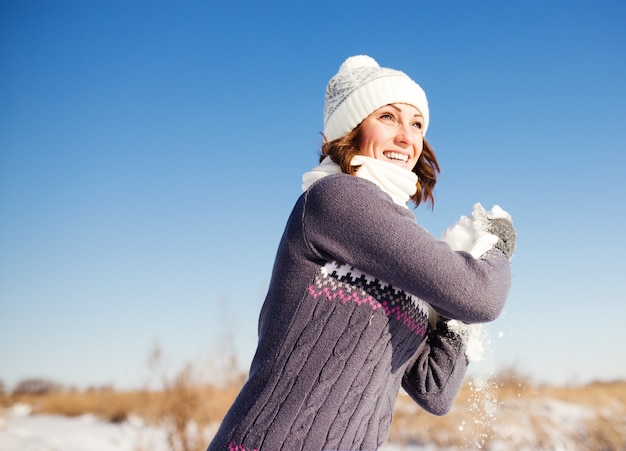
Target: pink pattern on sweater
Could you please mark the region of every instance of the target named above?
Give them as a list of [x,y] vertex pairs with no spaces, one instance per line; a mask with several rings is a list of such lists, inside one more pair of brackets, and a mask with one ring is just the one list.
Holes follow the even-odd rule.
[[258,449],[256,448],[249,450],[247,450],[244,446],[240,445],[234,445],[233,443],[229,443],[228,447],[228,451],[258,451]]
[[354,292],[350,293],[346,293],[344,289],[338,289],[333,293],[327,286],[317,291],[314,286],[310,285],[308,289],[310,294],[316,299],[322,295],[329,300],[339,299],[344,304],[345,304],[351,301],[356,303],[358,305],[367,305],[374,311],[382,307],[381,303],[377,302],[371,295],[360,297],[358,293]]
[[397,320],[408,327],[417,334],[424,335],[426,332],[425,326],[414,319],[408,312],[404,310],[398,305],[390,307],[389,302],[383,299],[380,302],[375,300],[371,295],[361,296],[356,292],[348,293],[343,289],[340,288],[333,292],[327,287],[317,290],[314,285],[309,285],[308,290],[311,295],[315,299],[321,296],[329,300],[339,300],[344,304],[351,302],[355,302],[358,306],[367,305],[374,311],[382,308],[388,317],[394,315]]

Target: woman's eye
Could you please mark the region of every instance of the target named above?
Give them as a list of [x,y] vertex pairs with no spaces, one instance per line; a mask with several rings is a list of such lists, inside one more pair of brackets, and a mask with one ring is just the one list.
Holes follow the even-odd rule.
[[418,129],[422,129],[422,123],[418,121],[417,121],[413,123],[412,126],[418,128]]
[[382,118],[380,119],[391,120],[393,119],[393,116],[389,113],[383,113],[380,117]]

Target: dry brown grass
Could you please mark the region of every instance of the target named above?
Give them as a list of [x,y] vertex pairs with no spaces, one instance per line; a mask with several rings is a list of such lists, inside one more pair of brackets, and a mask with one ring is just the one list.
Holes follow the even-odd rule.
[[18,403],[25,403],[30,405],[34,414],[51,414],[72,417],[89,414],[114,423],[126,420],[132,414],[154,422],[159,418],[170,413],[177,417],[184,416],[205,423],[220,421],[241,387],[236,384],[226,387],[207,386],[203,387],[174,387],[166,391],[147,391],[143,390],[125,391],[88,391],[84,392],[64,391],[42,395],[28,395],[8,396],[4,404],[8,406]]
[[72,391],[68,392],[60,391],[42,395],[24,394],[10,397],[12,403],[20,402],[29,404],[35,414],[55,414],[73,417],[89,413],[112,422],[124,421],[135,409],[144,395],[140,392],[95,391],[81,392]]

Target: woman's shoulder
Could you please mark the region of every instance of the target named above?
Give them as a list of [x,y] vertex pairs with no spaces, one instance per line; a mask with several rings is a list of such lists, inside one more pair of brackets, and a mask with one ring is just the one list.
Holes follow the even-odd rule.
[[327,176],[312,184],[308,190],[311,195],[324,197],[331,194],[334,198],[342,194],[348,197],[358,195],[362,195],[370,192],[375,195],[382,192],[374,183],[359,177],[342,173]]
[[342,173],[327,176],[311,185],[305,195],[305,202],[309,211],[315,211],[321,214],[336,214],[338,210],[347,211],[351,214],[359,214],[366,217],[383,214],[407,214],[411,216],[408,209],[400,207],[394,203],[391,197],[382,191],[379,186],[368,180],[358,177]]

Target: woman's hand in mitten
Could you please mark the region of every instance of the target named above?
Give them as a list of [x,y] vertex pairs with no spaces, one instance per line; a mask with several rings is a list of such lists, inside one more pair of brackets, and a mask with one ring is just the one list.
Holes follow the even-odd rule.
[[472,221],[477,231],[477,235],[490,235],[496,238],[489,245],[499,249],[511,260],[516,244],[516,232],[510,214],[496,204],[490,211],[487,211],[478,203],[474,205],[472,213]]

